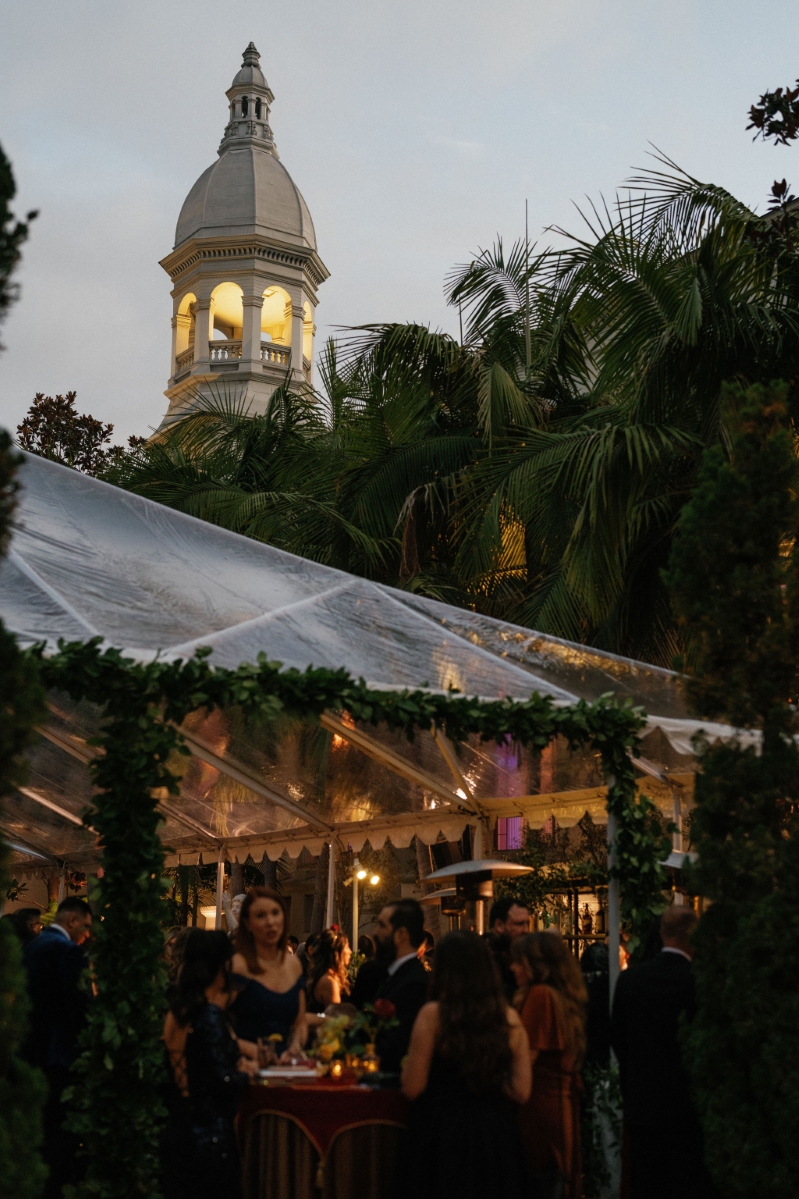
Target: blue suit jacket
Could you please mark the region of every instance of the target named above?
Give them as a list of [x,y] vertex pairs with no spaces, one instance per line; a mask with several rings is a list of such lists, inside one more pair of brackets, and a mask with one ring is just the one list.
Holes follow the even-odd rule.
[[29,1031],[22,1054],[25,1059],[43,1068],[55,1066],[69,1067],[78,1054],[77,1039],[85,1024],[90,992],[80,982],[89,963],[85,951],[57,930],[48,928],[25,946],[22,959],[27,972],[31,1012]]

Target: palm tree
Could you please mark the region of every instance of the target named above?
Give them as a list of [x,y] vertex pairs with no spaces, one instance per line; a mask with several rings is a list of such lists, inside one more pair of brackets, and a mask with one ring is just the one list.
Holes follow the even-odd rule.
[[[795,376],[799,343],[799,278],[788,213],[761,218],[722,189],[699,183],[664,159],[665,169],[640,176],[614,210],[592,211],[585,239],[573,238],[567,251],[542,255],[534,264],[533,358],[530,375],[545,421],[540,429],[513,431],[468,477],[469,498],[459,536],[458,572],[465,581],[486,571],[501,552],[503,522],[517,522],[524,530],[526,585],[511,614],[522,624],[658,662],[668,662],[679,647],[662,579],[677,515],[691,490],[703,449],[725,435],[724,383]],[[451,282],[451,300],[470,303],[474,319],[469,332],[488,345],[493,322],[509,323],[507,300],[478,259]]]

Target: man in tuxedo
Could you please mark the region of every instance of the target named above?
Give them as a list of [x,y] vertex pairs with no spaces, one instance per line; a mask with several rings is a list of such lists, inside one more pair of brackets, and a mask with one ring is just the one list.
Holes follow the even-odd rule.
[[696,1007],[690,940],[698,919],[689,907],[670,907],[662,916],[660,926],[663,949],[654,957],[621,973],[614,994],[611,1024],[611,1043],[619,1063],[629,1170],[629,1199],[708,1199],[717,1194],[704,1165],[701,1128],[692,1101],[688,1075],[683,1064],[679,1039],[680,1018],[693,1019]]
[[403,1057],[407,1054],[411,1033],[417,1014],[427,999],[429,976],[418,956],[419,947],[424,943],[425,937],[423,908],[415,899],[403,899],[386,907],[380,912],[375,933],[377,957],[387,963],[385,976],[376,991],[375,1003],[382,999],[391,1002],[394,1006],[398,1026],[384,1032],[377,1038],[376,1049],[381,1061],[381,1071],[400,1072]]
[[89,962],[83,945],[90,935],[92,918],[90,905],[84,900],[72,896],[62,901],[57,910],[55,920],[24,948],[23,961],[27,974],[31,1011],[29,1031],[22,1053],[25,1059],[43,1069],[48,1081],[48,1096],[44,1111],[44,1158],[50,1172],[44,1192],[44,1199],[61,1196],[64,1183],[77,1183],[75,1156],[79,1143],[78,1138],[62,1128],[66,1113],[62,1101],[62,1092],[73,1080],[69,1071],[78,1053],[78,1037],[85,1025],[90,993],[80,984]]

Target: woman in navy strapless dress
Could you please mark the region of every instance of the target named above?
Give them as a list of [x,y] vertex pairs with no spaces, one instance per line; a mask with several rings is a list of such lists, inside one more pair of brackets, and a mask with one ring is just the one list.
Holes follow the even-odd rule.
[[303,970],[300,961],[288,950],[286,913],[282,897],[270,888],[256,887],[248,892],[241,909],[240,922],[234,940],[233,971],[246,980],[230,1010],[237,1036],[241,1041],[254,1042],[278,1034],[281,1038],[276,1052],[292,1054],[301,1050],[307,1038],[306,1007]]

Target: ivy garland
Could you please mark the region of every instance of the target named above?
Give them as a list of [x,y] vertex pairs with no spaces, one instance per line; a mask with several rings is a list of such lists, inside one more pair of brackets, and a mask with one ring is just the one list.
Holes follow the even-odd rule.
[[486,741],[511,739],[540,752],[558,735],[572,748],[588,745],[600,753],[606,778],[612,777],[607,806],[619,819],[617,874],[621,882],[623,919],[634,934],[641,934],[662,905],[663,870],[657,865],[665,847],[652,803],[636,796],[633,754],[644,719],[640,710],[607,698],[556,708],[550,698],[535,694],[525,701],[489,701],[417,691],[374,691],[342,669],[285,669],[264,657],[233,670],[212,667],[207,660],[210,651],[199,651],[190,661],[135,663],[114,649],[100,650],[99,638],[86,643],[59,643],[59,653],[46,659],[41,646],[33,649],[45,685],[104,707],[106,721],[95,743],[105,751],[91,763],[98,794],[84,819],[98,832],[103,848],[104,875],[94,896],[99,923],[93,963],[97,990],[78,1068],[83,1080],[76,1092],[75,1128],[83,1134],[90,1158],[88,1175],[80,1194],[106,1199],[138,1199],[158,1195],[157,1142],[162,1109],[159,1097],[162,1056],[160,1034],[165,988],[159,961],[159,909],[166,886],[155,789],[178,793],[179,782],[166,765],[172,752],[183,749],[177,726],[198,709],[239,707],[247,718],[266,723],[285,713],[313,720],[326,710],[347,710],[355,720],[402,731],[412,740],[415,730],[436,725],[457,742],[474,733]]

